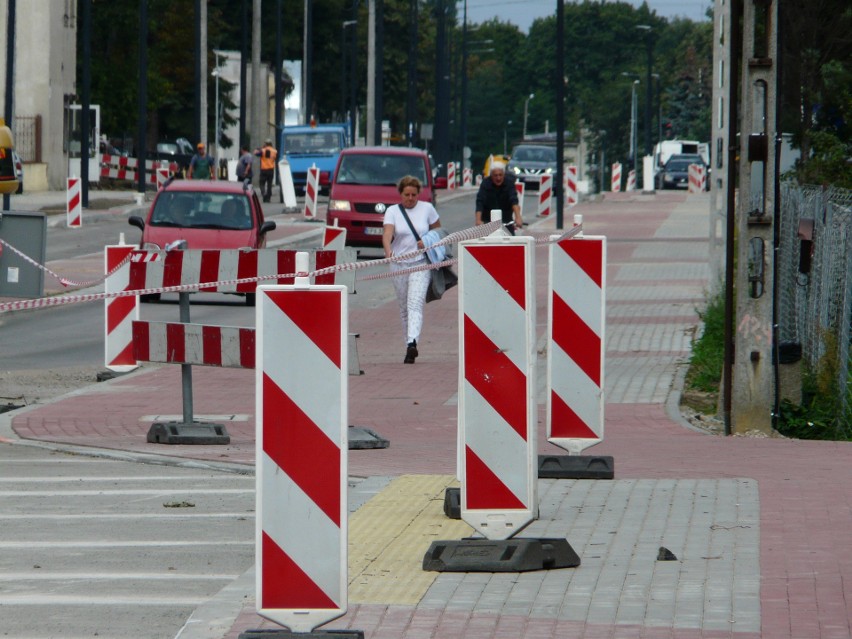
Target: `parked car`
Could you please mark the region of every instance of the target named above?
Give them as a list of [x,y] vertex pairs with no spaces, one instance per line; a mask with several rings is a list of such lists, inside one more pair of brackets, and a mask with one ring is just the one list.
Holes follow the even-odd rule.
[[152,159],[169,162],[175,162],[178,166],[178,175],[185,175],[188,170],[192,158],[195,153],[195,149],[188,139],[180,137],[173,141],[164,141],[157,143],[156,148]]
[[557,170],[557,151],[556,146],[547,144],[534,144],[526,143],[518,145],[514,148],[507,166],[507,172],[513,174],[517,181],[523,182],[529,187],[539,188],[542,174],[555,174]]
[[[142,250],[207,249],[259,249],[265,246],[267,233],[276,228],[276,222],[264,220],[264,215],[258,195],[250,185],[226,180],[174,180],[167,183],[157,194],[144,220],[139,216],[130,216],[129,223],[143,232],[139,245]],[[254,294],[247,294],[246,303],[253,307],[255,299]]]
[[399,179],[407,175],[415,176],[423,183],[418,199],[436,204],[435,181],[427,152],[416,148],[380,146],[376,147],[350,147],[342,151],[333,175],[329,196],[327,219],[329,225],[337,224],[347,229],[347,245],[358,246],[381,246],[384,214],[388,207],[399,203],[400,197],[396,186]]
[[[689,184],[688,175],[688,169],[689,165],[694,164],[702,166],[707,173],[708,169],[701,155],[695,154],[679,154],[671,156],[662,169],[657,173],[656,180],[656,188],[661,189],[687,189]],[[710,182],[708,174],[706,183],[708,186]]]

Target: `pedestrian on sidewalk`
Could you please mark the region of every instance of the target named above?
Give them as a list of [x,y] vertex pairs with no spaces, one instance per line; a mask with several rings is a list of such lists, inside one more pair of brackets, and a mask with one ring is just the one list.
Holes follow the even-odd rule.
[[[424,248],[422,237],[442,225],[439,216],[433,204],[418,199],[422,186],[420,180],[413,176],[405,176],[398,181],[397,189],[401,196],[402,203],[387,208],[384,218],[383,245],[386,258],[405,255]],[[417,344],[423,324],[423,310],[432,272],[425,269],[395,276],[393,282],[406,341],[405,364],[413,364],[419,354]],[[392,263],[390,267],[392,273],[427,265],[425,252]]]
[[271,202],[272,186],[274,179],[275,166],[278,153],[274,147],[271,139],[267,139],[263,147],[254,153],[260,157],[260,187],[264,202]]
[[490,215],[491,209],[500,209],[502,213],[502,222],[508,232],[514,235],[515,231],[523,227],[523,220],[521,214],[517,192],[515,188],[514,179],[505,177],[506,164],[496,160],[490,163],[490,174],[481,183],[476,197],[475,224],[480,225],[491,221],[490,218],[483,220],[483,213]]
[[247,144],[240,147],[240,154],[237,165],[236,171],[237,177],[239,181],[251,180],[253,176],[253,168],[254,156],[248,151]]
[[205,143],[198,143],[197,148],[197,153],[191,158],[188,176],[189,179],[216,179],[216,173],[213,161],[206,153]]

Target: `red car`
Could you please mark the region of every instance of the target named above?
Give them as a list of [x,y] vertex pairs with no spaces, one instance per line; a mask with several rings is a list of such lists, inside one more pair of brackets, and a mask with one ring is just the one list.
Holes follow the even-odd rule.
[[[140,249],[147,250],[201,249],[259,249],[265,246],[267,233],[277,227],[274,221],[265,221],[260,201],[254,189],[239,182],[209,180],[174,180],[169,182],[158,192],[145,220],[138,216],[131,216],[128,223],[142,230]],[[247,303],[253,306],[254,294],[247,296]]]
[[435,186],[428,155],[425,151],[413,148],[381,146],[377,147],[352,147],[342,150],[333,176],[330,189],[327,216],[327,224],[332,225],[337,221],[339,226],[347,229],[346,244],[354,246],[381,246],[384,214],[388,207],[398,204],[401,199],[396,187],[398,180],[408,174],[417,177],[423,183],[418,199],[435,204]]
[[[256,249],[264,247],[266,233],[276,228],[275,222],[265,221],[260,201],[255,191],[238,182],[211,180],[174,180],[158,192],[145,220],[138,216],[131,216],[128,223],[143,230],[139,248],[146,250],[167,250],[173,248],[200,249]],[[182,239],[187,243],[183,246],[177,245]]]

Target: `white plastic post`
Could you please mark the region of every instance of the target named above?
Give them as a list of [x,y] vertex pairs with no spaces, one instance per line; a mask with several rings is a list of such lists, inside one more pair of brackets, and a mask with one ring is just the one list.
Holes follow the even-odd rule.
[[604,439],[604,403],[605,296],[606,284],[606,238],[601,236],[575,236],[550,245],[548,300],[547,416],[546,424],[548,441],[576,455]]
[[463,520],[489,540],[509,539],[538,516],[537,481],[535,350],[535,288],[533,283],[535,242],[532,237],[491,236],[460,243],[459,268],[460,277],[459,296],[460,342],[459,399],[461,514]]
[[345,286],[298,285],[257,286],[256,409],[256,606],[259,614],[298,633],[306,633],[346,613],[348,602],[348,508],[347,499],[348,447],[348,295]]

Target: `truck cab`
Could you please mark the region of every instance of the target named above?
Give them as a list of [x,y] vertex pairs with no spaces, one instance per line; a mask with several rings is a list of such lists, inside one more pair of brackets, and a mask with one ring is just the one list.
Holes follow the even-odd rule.
[[319,170],[319,187],[322,192],[327,192],[341,151],[348,146],[348,126],[344,124],[323,124],[312,126],[286,126],[282,129],[279,149],[281,153],[286,155],[296,189],[303,192],[306,186],[308,169],[315,165]]

